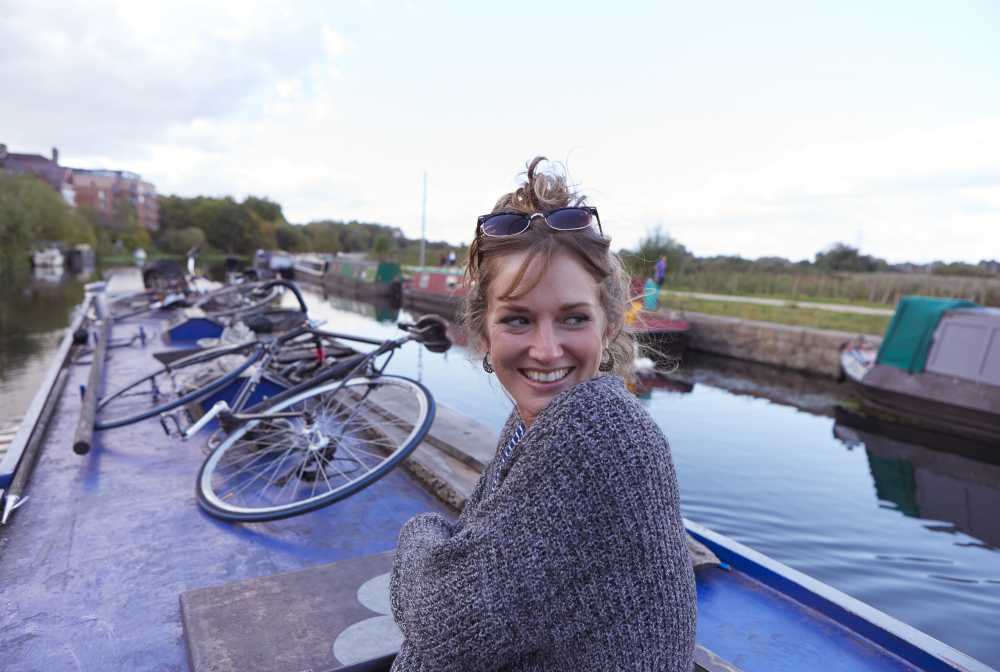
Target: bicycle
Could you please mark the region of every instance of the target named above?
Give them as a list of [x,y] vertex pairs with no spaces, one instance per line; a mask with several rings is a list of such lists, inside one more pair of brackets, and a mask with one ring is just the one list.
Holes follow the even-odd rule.
[[[236,522],[271,521],[302,514],[342,500],[384,477],[421,442],[436,415],[433,398],[420,382],[382,373],[395,350],[413,339],[434,352],[445,352],[451,345],[445,319],[432,315],[421,318],[415,325],[399,324],[409,333],[399,339],[380,341],[342,334],[322,333],[339,339],[378,344],[373,351],[340,361],[328,371],[248,409],[242,410],[256,382],[251,378],[231,405],[222,400],[185,431],[178,430],[186,441],[217,417],[227,436],[205,461],[199,473],[196,490],[198,504],[213,517]],[[389,357],[377,367],[375,359],[387,353]]]
[[[252,341],[229,346],[216,347],[173,360],[169,354],[161,358],[162,368],[133,380],[105,396],[98,403],[95,419],[95,430],[109,429],[137,422],[203,398],[223,388],[244,373],[265,354],[265,342]],[[288,312],[278,312],[274,316],[257,312],[248,321],[249,328],[259,334],[269,334]],[[297,323],[304,319],[306,308],[305,300],[294,284],[284,280],[275,280],[259,284],[258,289],[265,294],[279,287],[289,287],[298,299],[300,311],[293,313]],[[324,354],[345,356],[357,353],[330,343],[324,346]],[[301,327],[276,340],[278,345],[298,337],[303,332]],[[295,380],[284,385],[281,380],[276,383],[288,387],[302,380]],[[234,321],[247,315],[231,315]]]

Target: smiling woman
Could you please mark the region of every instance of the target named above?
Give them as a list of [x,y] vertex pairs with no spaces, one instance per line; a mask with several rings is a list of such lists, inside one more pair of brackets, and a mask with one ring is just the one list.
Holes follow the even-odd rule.
[[494,669],[517,670],[650,669],[690,672],[697,619],[694,580],[685,540],[675,473],[665,436],[627,388],[623,377],[631,375],[631,339],[623,324],[625,297],[622,267],[601,227],[596,208],[587,206],[559,171],[539,172],[540,157],[532,161],[519,189],[500,198],[493,213],[480,217],[469,255],[465,325],[489,352],[482,365],[495,374],[516,405],[503,429],[496,456],[482,475],[457,523],[452,524],[433,513],[411,519],[400,532],[391,581],[393,614],[405,637],[393,670]]

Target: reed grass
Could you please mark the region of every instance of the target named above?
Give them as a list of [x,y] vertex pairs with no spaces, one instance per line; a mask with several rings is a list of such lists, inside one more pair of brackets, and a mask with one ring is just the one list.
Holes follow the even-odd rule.
[[800,300],[804,299],[878,306],[895,306],[902,296],[912,295],[933,296],[971,300],[985,306],[1000,306],[1000,278],[902,274],[898,273],[854,273],[842,272],[830,274],[769,271],[756,272],[721,270],[706,270],[676,273],[668,276],[664,288],[738,295],[759,296]]

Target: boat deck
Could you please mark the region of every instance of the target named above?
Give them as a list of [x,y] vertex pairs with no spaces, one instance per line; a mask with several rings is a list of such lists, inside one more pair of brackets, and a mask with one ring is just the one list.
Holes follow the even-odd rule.
[[[178,599],[183,592],[394,549],[400,527],[408,518],[425,511],[454,514],[399,469],[360,493],[317,512],[273,523],[229,524],[204,515],[195,502],[195,479],[202,462],[204,437],[187,442],[167,438],[155,417],[117,429],[95,432],[94,448],[86,456],[75,455],[71,446],[81,404],[80,386],[86,384],[89,365],[70,366],[71,372],[26,493],[29,497],[0,531],[0,582],[4,597],[0,611],[0,669],[13,671],[108,670],[187,670]],[[194,347],[190,344],[167,345],[152,337],[147,344],[109,349],[104,388],[105,392],[155,367],[154,352]],[[148,335],[159,331],[159,319],[131,320],[113,326],[112,340],[130,338],[141,324]]]
[[712,568],[699,571],[697,577],[699,621],[698,642],[742,670],[767,670],[771,672],[796,672],[836,670],[840,672],[884,671],[891,670],[909,671],[917,669],[879,646],[741,572]]

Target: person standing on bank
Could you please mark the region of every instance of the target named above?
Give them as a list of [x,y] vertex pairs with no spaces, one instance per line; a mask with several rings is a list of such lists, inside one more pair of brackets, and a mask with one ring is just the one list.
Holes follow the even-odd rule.
[[685,538],[676,478],[665,436],[625,385],[632,372],[632,340],[622,320],[629,301],[622,264],[604,235],[598,214],[558,170],[539,170],[543,157],[532,159],[519,189],[500,198],[491,214],[480,216],[466,266],[467,301],[462,322],[485,346],[484,370],[495,375],[516,405],[503,429],[495,458],[483,474],[454,525],[436,514],[423,514],[408,521],[400,533],[390,584],[393,614],[405,638],[392,669],[398,672],[449,670],[655,670],[691,672],[697,622],[695,584]]
[[658,285],[662,290],[662,286],[665,280],[665,276],[667,268],[667,259],[665,255],[662,255],[654,264],[655,279]]

